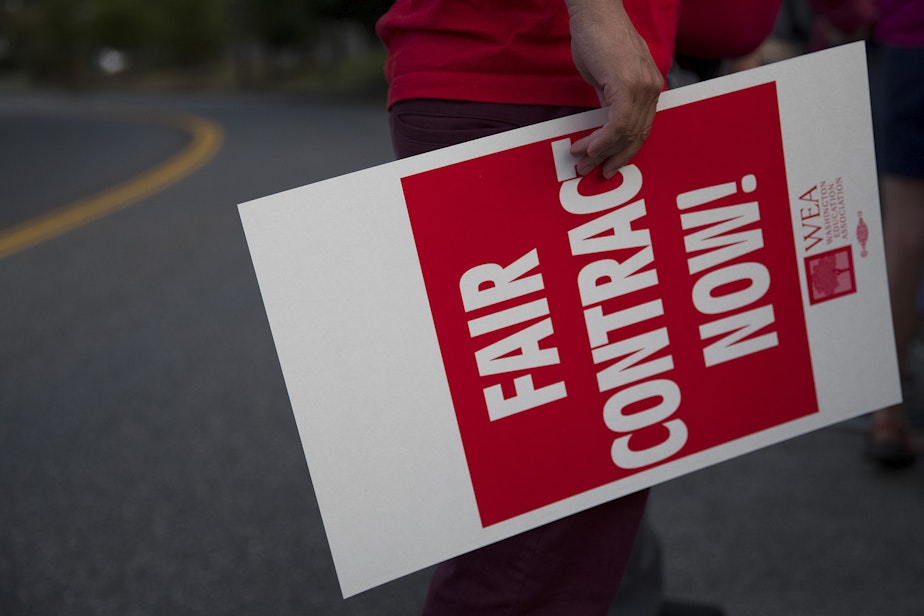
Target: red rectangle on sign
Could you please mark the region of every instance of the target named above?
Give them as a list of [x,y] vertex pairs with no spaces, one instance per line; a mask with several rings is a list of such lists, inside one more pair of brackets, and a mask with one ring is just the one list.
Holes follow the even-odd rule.
[[438,339],[482,523],[488,526],[641,471],[818,412],[791,221],[775,85],[771,83],[660,112],[649,140],[631,164],[609,181],[596,174],[578,179],[563,152],[579,134],[531,144],[403,178],[402,183]]

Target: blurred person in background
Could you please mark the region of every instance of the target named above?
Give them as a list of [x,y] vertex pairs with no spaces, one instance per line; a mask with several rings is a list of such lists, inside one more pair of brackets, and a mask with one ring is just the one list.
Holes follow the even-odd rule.
[[[871,92],[883,219],[884,243],[897,350],[907,405],[911,372],[909,364],[909,347],[920,325],[920,316],[917,299],[924,261],[924,0],[878,0],[878,17],[871,33]],[[906,405],[900,404],[872,414],[868,437],[868,452],[872,459],[886,468],[909,467],[922,452],[921,442],[914,434]]]
[[924,0],[804,0],[811,9],[812,21],[806,49],[810,52],[854,41],[868,40],[871,98],[883,220],[884,245],[895,338],[901,376],[904,402],[875,412],[871,416],[866,438],[867,452],[871,460],[886,469],[910,467],[922,452],[922,444],[913,431],[907,404],[913,399],[914,384],[910,348],[921,324],[918,296],[922,283],[922,264],[924,260]]

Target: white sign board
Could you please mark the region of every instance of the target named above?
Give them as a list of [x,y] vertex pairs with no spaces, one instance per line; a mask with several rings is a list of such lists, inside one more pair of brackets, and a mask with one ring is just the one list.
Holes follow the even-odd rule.
[[595,111],[506,133],[244,203],[240,212],[344,596],[348,596],[481,546],[669,479],[898,401],[900,396],[885,274],[864,49],[851,45],[664,93],[651,136],[638,156],[614,178],[576,177],[569,144],[605,120],[604,111]]

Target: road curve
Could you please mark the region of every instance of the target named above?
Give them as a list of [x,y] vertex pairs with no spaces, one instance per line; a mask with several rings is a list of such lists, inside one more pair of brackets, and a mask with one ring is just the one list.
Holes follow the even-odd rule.
[[215,121],[195,115],[176,111],[158,110],[154,112],[125,111],[114,115],[110,113],[107,118],[121,121],[153,124],[184,131],[190,136],[190,141],[182,151],[134,177],[91,196],[60,207],[49,212],[0,231],[0,259],[7,257],[54,238],[135,203],[183,179],[212,159],[220,149],[223,139],[223,130]]

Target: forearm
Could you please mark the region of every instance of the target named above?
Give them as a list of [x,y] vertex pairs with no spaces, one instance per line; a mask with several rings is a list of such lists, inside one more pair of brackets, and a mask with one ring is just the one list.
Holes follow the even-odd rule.
[[588,10],[595,11],[610,10],[614,7],[624,10],[622,0],[564,0],[570,15],[573,15],[575,11]]
[[597,90],[602,106],[608,109],[608,121],[601,129],[574,144],[572,152],[582,160],[577,164],[579,172],[586,173],[602,162],[604,176],[610,177],[638,151],[650,131],[658,98],[663,86],[663,77],[655,64],[647,45],[635,29],[620,0],[565,0],[569,12],[572,41],[572,53],[575,65],[585,80]]

